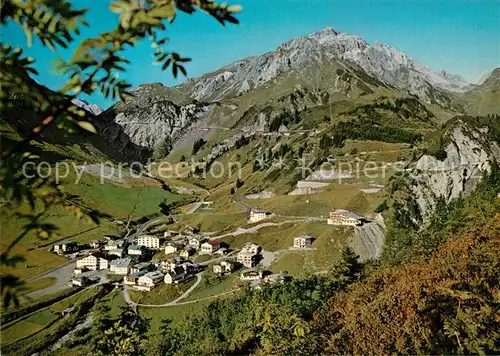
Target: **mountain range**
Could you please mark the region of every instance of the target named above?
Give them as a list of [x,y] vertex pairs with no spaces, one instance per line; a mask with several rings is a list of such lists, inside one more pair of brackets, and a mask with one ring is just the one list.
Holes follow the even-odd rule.
[[151,151],[168,136],[175,142],[175,150],[185,148],[196,139],[230,139],[230,133],[214,135],[214,127],[247,132],[258,129],[265,129],[269,122],[283,110],[300,112],[307,108],[324,105],[330,106],[331,113],[335,114],[335,107],[341,102],[351,107],[359,103],[366,103],[380,97],[415,97],[444,120],[461,113],[478,114],[499,113],[499,107],[493,104],[500,101],[498,68],[479,84],[470,83],[460,76],[443,71],[436,72],[393,47],[377,42],[371,44],[357,36],[327,28],[305,36],[298,37],[280,45],[276,50],[259,56],[249,57],[235,62],[200,77],[187,79],[183,84],[169,88],[160,83],[144,84],[132,91],[135,97],[125,102],[119,102],[98,116],[103,124],[102,134],[113,144],[119,140],[118,146],[124,149],[123,138],[118,137],[112,123],[117,123],[130,138],[131,144]]

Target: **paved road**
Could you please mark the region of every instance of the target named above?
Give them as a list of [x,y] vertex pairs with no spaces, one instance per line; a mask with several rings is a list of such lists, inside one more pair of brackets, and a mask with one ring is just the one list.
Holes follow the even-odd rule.
[[131,301],[129,296],[128,293],[124,287],[123,294],[124,300],[129,304],[135,307],[137,306],[142,307],[161,308],[177,306],[191,304],[196,303],[207,300],[214,299],[227,295],[229,295],[235,293],[241,289],[242,288],[239,288],[228,291],[211,296],[206,297],[195,300],[188,301],[182,302],[178,302],[174,304],[169,303],[161,305],[145,304],[138,304]]
[[59,268],[53,270],[42,276],[45,278],[56,278],[56,283],[53,285],[44,289],[38,290],[31,293],[25,295],[25,297],[30,298],[38,298],[45,295],[51,294],[64,289],[68,288],[68,284],[71,279],[73,275],[73,271],[76,266],[76,261],[71,261],[70,263],[63,266]]
[[185,213],[188,215],[195,213],[203,204],[203,201],[199,202],[194,203],[193,207],[188,211]]

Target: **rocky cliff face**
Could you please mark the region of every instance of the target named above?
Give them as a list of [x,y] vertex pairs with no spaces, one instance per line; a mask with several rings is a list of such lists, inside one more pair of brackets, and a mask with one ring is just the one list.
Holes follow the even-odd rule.
[[490,173],[492,162],[500,162],[500,148],[497,142],[489,137],[490,128],[471,124],[472,117],[467,119],[458,119],[449,127],[445,133],[444,139],[447,143],[444,149],[446,153],[446,158],[442,160],[429,155],[422,156],[411,168],[410,177],[411,182],[410,189],[413,197],[417,204],[420,216],[424,220],[432,213],[439,199],[443,199],[448,203],[452,200],[462,195],[466,195],[473,191],[486,172]]
[[385,230],[386,228],[384,220],[381,214],[377,214],[375,220],[364,224],[355,228],[354,234],[349,243],[350,246],[357,255],[360,256],[361,261],[376,259],[380,256],[383,247]]

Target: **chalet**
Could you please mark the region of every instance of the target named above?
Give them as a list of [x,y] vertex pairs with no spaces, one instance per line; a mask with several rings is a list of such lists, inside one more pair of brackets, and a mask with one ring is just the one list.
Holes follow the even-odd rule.
[[242,251],[237,254],[236,261],[244,266],[244,267],[248,268],[252,268],[257,262],[257,254],[250,252],[249,252]]
[[200,246],[204,241],[204,239],[200,237],[196,236],[189,236],[188,239],[188,245],[196,249],[197,251],[200,247]]
[[195,254],[195,249],[191,247],[186,247],[180,252],[179,256],[186,259]]
[[164,252],[166,255],[171,254],[177,252],[177,245],[173,244],[174,243],[170,243],[166,245],[164,249]]
[[106,243],[98,240],[94,240],[89,243],[89,247],[92,249],[97,249],[101,247],[101,245],[103,245]]
[[125,252],[126,251],[122,248],[116,248],[114,249],[113,249],[106,251],[108,255],[115,256],[119,257],[120,258],[124,256]]
[[215,253],[218,255],[223,256],[228,254],[229,252],[228,248],[222,247],[218,249]]
[[312,236],[304,235],[302,236],[301,236],[294,238],[293,243],[293,247],[296,248],[302,248],[300,249],[307,248],[311,248],[312,246],[313,237]]
[[118,239],[116,240],[112,240],[108,241],[106,245],[104,247],[105,250],[108,251],[123,248],[125,244],[125,241],[122,239]]
[[263,281],[268,284],[282,283],[285,279],[285,277],[281,274],[271,274],[264,277]]
[[220,274],[231,273],[234,268],[234,264],[232,262],[228,261],[223,261],[219,264],[217,264],[213,266],[213,272],[217,274]]
[[162,260],[160,263],[160,268],[163,272],[167,272],[174,268],[178,265],[175,260],[171,259],[172,260]]
[[243,281],[252,281],[261,280],[263,275],[261,271],[250,269],[252,270],[246,270],[242,272],[241,271],[240,278]]
[[109,263],[109,269],[110,273],[121,275],[127,275],[130,271],[131,257],[126,257],[128,258],[122,258],[114,260]]
[[83,287],[91,284],[95,281],[85,276],[79,276],[81,277],[76,277],[72,279],[70,283],[71,283],[72,286]]
[[260,246],[252,242],[247,242],[243,247],[241,250],[241,252],[250,252],[254,254],[258,254],[260,250]]
[[145,246],[146,247],[152,249],[159,249],[160,247],[160,238],[158,237],[153,236],[149,235],[141,235],[137,240],[137,245]]
[[130,274],[126,276],[124,276],[124,280],[123,283],[127,285],[136,285],[138,282],[139,277],[140,277],[146,274],[148,272],[146,271],[139,271]]
[[97,270],[108,269],[110,259],[106,257],[96,254],[92,255],[89,255],[81,259],[76,262],[76,267],[77,269],[81,269],[86,268],[93,271]]
[[250,223],[254,223],[268,218],[271,214],[267,212],[260,210],[252,210],[250,213],[249,221]]
[[57,253],[58,255],[62,255],[68,253],[73,252],[78,250],[78,246],[77,243],[69,240],[65,240],[54,244],[53,249],[53,251]]
[[362,225],[364,218],[354,213],[347,210],[342,209],[338,209],[330,212],[327,222],[330,225],[342,225],[355,226]]
[[133,265],[130,269],[130,273],[134,273],[138,272],[145,271],[147,272],[151,267],[152,263],[150,262],[143,262]]
[[141,286],[152,287],[156,286],[158,284],[162,281],[164,276],[162,272],[157,271],[153,271],[155,272],[149,272],[139,277],[137,281],[137,284]]
[[206,242],[205,242],[200,246],[201,248],[201,253],[204,254],[211,254],[217,251],[220,247],[220,241],[216,240],[210,240]]
[[140,245],[133,244],[128,247],[128,252],[127,250],[128,255],[137,256],[142,256],[145,251],[145,247]]
[[184,269],[180,266],[177,266],[179,267],[175,267],[172,271],[166,273],[164,277],[164,283],[167,284],[176,284],[181,282],[186,278],[186,274]]

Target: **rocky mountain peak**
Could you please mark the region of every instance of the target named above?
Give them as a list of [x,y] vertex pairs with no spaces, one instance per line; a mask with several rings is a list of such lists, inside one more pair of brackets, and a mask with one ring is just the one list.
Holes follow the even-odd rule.
[[96,116],[100,114],[102,110],[98,105],[94,104],[90,104],[86,101],[81,99],[76,98],[72,100],[72,103],[80,108],[85,110],[90,113]]

